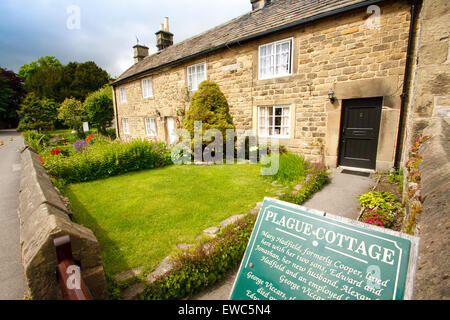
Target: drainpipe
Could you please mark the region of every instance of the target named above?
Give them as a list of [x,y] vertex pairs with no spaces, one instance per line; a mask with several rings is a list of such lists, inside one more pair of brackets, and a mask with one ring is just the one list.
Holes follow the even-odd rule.
[[419,1],[415,0],[412,0],[410,12],[410,25],[408,41],[407,54],[405,67],[405,71],[403,83],[403,90],[401,96],[401,101],[400,116],[398,130],[396,148],[395,155],[394,168],[398,170],[400,166],[401,150],[401,143],[402,141],[405,111],[409,88],[408,86],[411,70],[411,65],[413,57],[412,46],[413,48],[414,32],[414,27],[416,23],[416,19],[418,4]]
[[113,101],[115,114],[116,126],[116,138],[120,139],[119,121],[118,116],[117,102],[116,93],[116,87],[114,86],[112,86],[113,92]]

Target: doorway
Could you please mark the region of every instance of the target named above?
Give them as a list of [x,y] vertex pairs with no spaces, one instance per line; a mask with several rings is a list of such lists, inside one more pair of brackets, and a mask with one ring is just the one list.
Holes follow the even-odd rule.
[[343,100],[342,104],[341,125],[339,149],[339,157],[338,164],[342,166],[356,167],[367,169],[376,169],[377,150],[382,106],[383,97],[376,98],[354,99]]

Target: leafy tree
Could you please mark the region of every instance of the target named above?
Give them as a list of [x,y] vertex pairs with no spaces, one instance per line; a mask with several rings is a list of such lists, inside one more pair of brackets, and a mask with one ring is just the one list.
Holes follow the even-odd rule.
[[16,74],[12,71],[0,68],[0,125],[11,127],[15,127],[19,120],[17,112],[20,107],[20,104],[25,94],[23,79]]
[[76,131],[82,132],[82,126],[83,120],[85,116],[83,105],[80,101],[74,98],[66,98],[58,109],[58,116],[57,114],[58,119],[62,120],[64,124]]
[[40,58],[36,61],[33,61],[28,64],[24,64],[19,70],[18,74],[23,78],[26,80],[32,75],[44,68],[49,69],[59,67],[63,66],[62,65],[58,59],[53,56],[46,56]]
[[62,74],[65,67],[60,66],[58,67],[50,67],[52,68],[45,67],[41,68],[36,71],[25,80],[26,88],[28,92],[33,92],[40,98],[48,98],[60,102],[64,100],[61,96],[59,89],[61,85]]
[[37,130],[39,133],[40,131],[52,128],[55,120],[58,106],[56,102],[50,99],[40,99],[33,93],[28,93],[25,98],[18,113],[21,120],[20,121],[17,129],[18,131]]
[[112,95],[112,88],[108,85],[99,90],[89,94],[84,103],[84,107],[87,119],[92,125],[96,126],[101,133],[106,134],[106,128],[110,125],[112,120],[113,120],[114,114]]
[[66,65],[62,65],[55,57],[43,57],[21,67],[19,72],[25,79],[25,85],[28,92],[35,92],[39,98],[50,98],[60,103],[70,96],[82,101],[86,98],[88,94],[101,88],[109,82],[109,76],[107,72],[96,65],[94,62],[90,61],[84,63],[70,62]]
[[84,100],[88,94],[97,90],[108,84],[109,80],[109,76],[107,72],[99,67],[92,61],[88,61],[88,62],[77,64],[70,87],[71,89],[71,96],[72,96],[80,100]]

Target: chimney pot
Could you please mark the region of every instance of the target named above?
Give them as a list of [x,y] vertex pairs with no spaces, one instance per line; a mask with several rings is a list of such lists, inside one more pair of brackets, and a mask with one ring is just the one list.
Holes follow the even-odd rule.
[[252,11],[253,11],[264,8],[264,6],[271,3],[271,0],[250,0],[252,7]]
[[169,32],[169,22],[168,17],[164,17],[164,24],[160,24],[160,30],[154,34],[156,34],[157,45],[158,51],[160,51],[172,45],[173,45],[173,34]]
[[169,32],[169,19],[170,18],[166,17],[164,19],[164,31]]

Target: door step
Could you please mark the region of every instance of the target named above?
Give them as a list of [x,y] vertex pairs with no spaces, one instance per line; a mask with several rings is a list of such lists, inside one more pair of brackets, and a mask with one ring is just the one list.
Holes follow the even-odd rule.
[[359,176],[370,177],[370,172],[355,171],[353,170],[343,169],[341,172],[341,173],[346,174],[357,175]]

